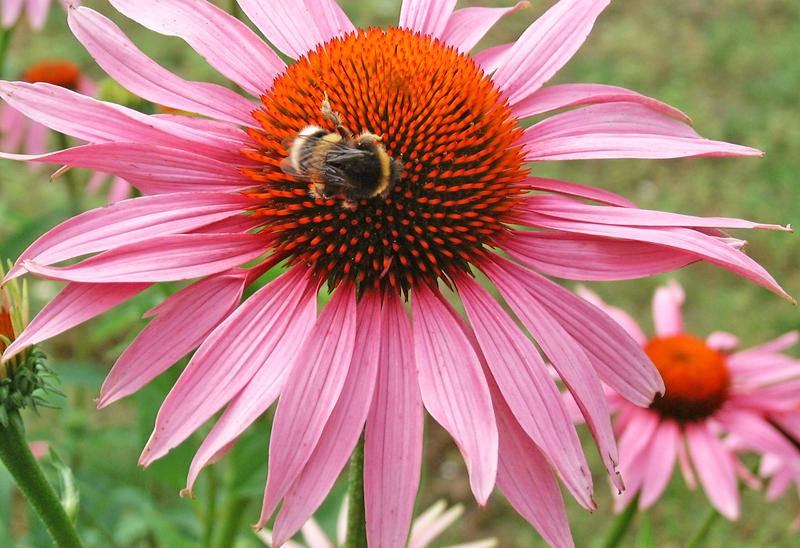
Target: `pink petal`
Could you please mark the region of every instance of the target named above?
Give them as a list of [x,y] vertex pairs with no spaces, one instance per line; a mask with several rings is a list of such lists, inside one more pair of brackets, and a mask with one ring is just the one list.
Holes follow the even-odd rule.
[[578,287],[576,293],[581,297],[602,311],[617,322],[640,346],[644,346],[647,339],[637,322],[626,312],[620,308],[611,306],[607,304],[595,293],[584,287]]
[[[424,513],[428,515],[420,516],[413,524],[408,544],[408,548],[425,548],[429,546],[435,538],[442,534],[445,530],[455,523],[463,513],[464,509],[462,505],[457,505],[450,508],[445,511],[446,505],[443,500],[439,502],[443,503],[437,508],[438,504]],[[432,509],[438,510],[434,514],[428,514]],[[419,518],[426,518],[424,522]]]
[[32,162],[51,163],[89,169],[121,177],[129,181],[146,194],[214,191],[224,192],[251,186],[253,182],[242,175],[236,165],[216,160],[193,152],[149,144],[127,143],[103,143],[81,146],[38,156],[7,154],[0,153],[0,158]]
[[352,285],[343,284],[335,291],[331,300],[326,306],[303,346],[298,349],[296,361],[281,396],[274,420],[270,442],[269,474],[263,502],[262,513],[259,523],[263,525],[273,512],[280,499],[284,497],[301,473],[317,445],[342,391],[351,364],[354,351],[356,324],[355,290]]
[[739,496],[736,477],[731,455],[709,429],[707,425],[702,423],[688,423],[685,427],[689,451],[701,483],[711,503],[722,515],[731,520],[736,520],[739,515]]
[[573,489],[581,490],[584,486],[588,468],[577,434],[563,404],[560,394],[536,348],[501,307],[486,291],[470,278],[462,276],[455,282],[491,374],[515,418],[525,432],[550,460],[566,483]]
[[[269,408],[279,395],[291,370],[298,349],[303,345],[316,320],[316,299],[312,291],[307,291],[293,311],[291,316],[281,322],[289,321],[283,332],[283,323],[271,334],[257,331],[269,320],[263,318],[260,299],[251,306],[245,303],[243,313],[250,315],[251,337],[255,337],[256,355],[247,354],[243,359],[256,361],[260,365],[250,381],[233,399],[205,439],[196,453],[191,464],[187,481],[187,489],[191,490],[202,468],[214,460],[218,454],[231,444],[257,419]],[[229,328],[244,329],[238,325],[231,324]],[[225,352],[224,344],[220,344],[219,352]],[[246,346],[242,352],[251,352]]]
[[385,298],[380,360],[374,396],[365,431],[364,468],[364,483],[368,544],[390,548],[403,548],[412,518],[421,469],[423,424],[423,410],[415,367],[411,329],[402,302],[396,294],[390,293]]
[[665,286],[659,287],[654,294],[652,307],[653,311],[653,319],[657,336],[661,337],[665,337],[682,334],[684,330],[682,311],[682,306],[685,299],[685,295],[682,287],[676,281],[672,280]]
[[381,295],[377,292],[366,292],[358,303],[355,345],[351,365],[338,400],[314,450],[300,475],[285,495],[284,502],[273,528],[275,542],[279,544],[294,535],[323,501],[350,457],[363,430],[372,400],[381,349],[382,327]]
[[20,144],[22,140],[25,128],[29,121],[19,112],[8,105],[4,103],[0,105],[0,149],[12,151],[19,150]]
[[141,332],[116,362],[101,387],[97,408],[104,407],[138,390],[204,341],[214,328],[232,312],[238,304],[247,281],[247,271],[235,271],[203,279],[179,291],[160,305],[158,315]]
[[527,150],[526,161],[620,158],[646,158],[657,159],[704,156],[761,156],[762,152],[748,147],[704,139],[690,128],[679,121],[649,109],[639,104],[621,102],[595,105],[564,112],[551,117],[527,129],[520,142]]
[[50,133],[47,127],[41,124],[35,123],[30,123],[25,138],[25,142],[24,149],[26,154],[33,155],[41,154],[47,151]]
[[84,7],[69,10],[69,25],[75,35],[101,67],[116,81],[133,93],[153,103],[204,115],[238,124],[252,125],[256,122],[251,115],[255,106],[235,92],[218,85],[184,80],[158,64],[138,49],[112,21],[93,10]]
[[114,284],[70,283],[53,300],[48,303],[3,353],[2,360],[6,360],[33,345],[53,337],[97,316],[130,299],[150,286],[146,283]]
[[217,273],[245,263],[266,252],[266,241],[264,236],[255,234],[177,234],[152,238],[109,250],[71,266],[63,267],[51,267],[28,261],[21,263],[25,269],[49,279],[96,283],[172,281],[195,278]]
[[[322,529],[316,521],[312,517],[303,525],[302,529],[303,539],[310,548],[334,548]],[[273,543],[279,545],[288,546],[288,542],[283,543],[277,542],[273,538]]]
[[748,410],[724,410],[715,416],[728,432],[734,434],[747,448],[760,454],[770,453],[795,463],[800,463],[800,450],[779,430],[759,413]]
[[29,23],[32,29],[37,30],[41,30],[44,26],[47,20],[47,16],[50,8],[50,0],[28,0],[26,10]]
[[269,90],[275,77],[285,69],[285,65],[274,51],[251,31],[245,24],[209,2],[188,0],[171,0],[167,2],[156,0],[110,0],[111,4],[120,12],[144,26],[160,34],[181,37],[212,66],[222,74],[253,95],[259,96]]
[[[514,270],[515,265],[502,265],[487,262],[481,268],[495,285],[511,308],[519,318],[545,353],[574,398],[595,438],[602,458],[613,480],[618,481],[616,472],[617,454],[606,401],[599,378],[583,349],[577,341],[570,336],[558,320],[544,306],[537,296],[530,292],[531,283],[524,278],[524,269]],[[576,477],[570,481],[562,477],[566,484],[577,500],[587,508],[593,508],[591,476],[587,468],[582,470],[583,478]]]
[[710,217],[700,217],[654,210],[647,210],[631,207],[599,206],[587,204],[564,196],[546,195],[536,195],[528,198],[525,202],[524,208],[535,213],[565,219],[593,223],[626,226],[679,227],[733,229],[759,229],[788,230],[782,226],[763,224],[732,218]]
[[685,482],[688,488],[694,490],[697,485],[697,481],[692,466],[687,450],[685,441],[682,436],[677,446],[677,455],[680,468]]
[[463,455],[468,469],[472,491],[479,504],[485,504],[495,483],[497,458],[497,431],[488,388],[478,358],[447,304],[423,284],[413,289],[413,319],[414,353],[416,358],[422,399],[428,412],[451,434]]
[[275,47],[293,59],[297,59],[323,43],[356,30],[335,0],[272,0],[268,3],[261,0],[237,0],[244,12]]
[[516,420],[497,389],[493,386],[494,405],[498,422],[500,450],[497,482],[499,487],[510,503],[523,517],[535,527],[547,543],[555,547],[570,547],[574,546],[562,496],[547,460],[540,450],[530,439]]
[[730,352],[736,349],[740,344],[738,337],[729,333],[721,331],[715,331],[706,338],[706,344],[710,347],[722,352]]
[[[556,193],[594,201],[610,205],[622,207],[636,207],[634,203],[622,196],[600,188],[571,182],[535,177],[529,177],[524,181],[523,186],[530,189]],[[526,196],[525,199],[531,198],[533,196]]]
[[549,275],[565,279],[588,281],[601,281],[637,279],[675,270],[699,260],[696,255],[682,253],[652,244],[553,231],[526,231],[517,233],[502,242],[502,248],[515,259],[531,268]]
[[[615,510],[619,511],[628,505],[640,490],[645,477],[652,439],[657,435],[661,425],[660,417],[651,411],[628,407],[630,412],[619,439],[620,472],[625,483],[625,490],[615,498]],[[616,425],[620,428],[620,420]]]
[[672,421],[663,421],[658,431],[657,435],[653,436],[649,450],[649,458],[640,496],[639,507],[645,509],[653,505],[661,495],[666,487],[672,474],[677,454],[677,446],[680,441],[680,432],[677,424]]
[[512,105],[536,91],[569,61],[585,40],[592,28],[596,19],[611,0],[561,0],[532,24],[528,28],[516,42],[501,66],[492,78],[500,88],[505,91]]
[[0,82],[0,97],[28,117],[54,130],[91,143],[116,142],[136,142],[182,149],[224,160],[241,161],[240,146],[212,134],[184,126],[156,117],[146,115],[119,105],[99,101],[79,94],[62,87],[44,83],[31,84],[23,82]]
[[743,253],[720,238],[708,235],[696,230],[668,227],[655,229],[651,228],[627,227],[586,223],[553,218],[529,213],[520,220],[531,226],[588,235],[647,242],[677,250],[682,253],[691,253],[749,279],[791,301],[793,300],[762,267]]
[[737,359],[744,359],[753,357],[759,354],[777,353],[792,347],[800,341],[800,331],[795,330],[786,333],[775,339],[764,344],[749,348],[736,354]]
[[22,262],[33,261],[40,265],[49,265],[80,256],[131,244],[155,237],[184,232],[242,213],[252,202],[244,196],[231,194],[198,192],[190,194],[174,194],[130,199],[108,206],[92,210],[67,220],[40,237],[22,253],[6,277],[6,281],[23,274]]
[[249,298],[206,338],[161,405],[152,434],[140,458],[140,464],[147,466],[179,444],[246,386],[273,351],[291,322],[307,286],[304,282],[305,270],[296,268],[273,281]]
[[425,0],[403,0],[400,15],[398,27],[407,29],[432,36],[436,38],[441,38],[453,11],[457,0],[439,0],[435,1]]
[[16,22],[22,11],[24,0],[0,0],[0,15],[2,15],[2,27],[7,28],[12,27]]
[[495,8],[473,7],[463,8],[452,13],[441,36],[441,40],[462,52],[469,52],[501,18],[522,8],[529,7],[531,3],[524,1],[507,8]]
[[637,103],[653,110],[675,118],[687,123],[691,123],[690,118],[678,109],[662,102],[621,87],[601,84],[561,84],[542,88],[514,104],[512,110],[518,118],[530,117],[560,109],[593,104],[616,102],[626,102]]
[[514,45],[513,42],[488,48],[474,55],[472,60],[482,68],[485,73],[490,74],[495,71],[502,64]]

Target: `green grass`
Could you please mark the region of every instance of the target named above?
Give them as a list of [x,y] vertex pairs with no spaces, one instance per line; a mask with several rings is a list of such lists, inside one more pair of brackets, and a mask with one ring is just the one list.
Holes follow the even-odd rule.
[[[764,159],[696,159],[661,161],[616,160],[534,165],[535,174],[594,184],[625,195],[644,207],[694,214],[738,217],[773,223],[800,225],[800,94],[800,4],[794,0],[674,0],[640,0],[614,3],[600,19],[584,48],[557,77],[556,82],[595,82],[625,86],[678,106],[693,118],[696,129],[705,136],[758,147],[767,153]],[[108,367],[141,326],[138,316],[163,296],[163,290],[153,290],[119,311],[56,339],[46,346],[68,394],[62,409],[31,418],[33,437],[51,439],[56,449],[75,470],[82,493],[81,527],[91,546],[179,546],[198,533],[195,516],[203,511],[209,475],[201,479],[196,501],[176,497],[198,436],[144,473],[134,466],[139,451],[146,439],[157,407],[177,373],[168,373],[138,395],[106,411],[95,412],[91,402]],[[748,346],[800,326],[798,310],[767,291],[719,268],[701,263],[671,275],[682,282],[687,290],[686,324],[700,336],[719,329],[736,333]],[[428,421],[425,481],[419,505],[422,509],[438,497],[467,502],[467,516],[448,538],[463,541],[495,534],[504,546],[540,546],[537,535],[497,496],[481,511],[471,501],[460,456],[438,427]],[[48,182],[45,173],[0,160],[0,256],[14,257],[40,233],[69,215],[63,184]],[[708,506],[702,492],[689,492],[676,473],[664,498],[645,516],[638,516],[627,546],[681,546],[702,521]],[[720,520],[712,531],[708,546],[792,546],[787,526],[800,510],[796,496],[768,505],[759,492],[744,495],[742,519],[734,525]],[[27,63],[56,53],[79,62],[94,77],[102,76],[59,17],[51,17],[45,34],[15,36],[7,74],[18,74]],[[742,232],[735,235],[749,240],[748,252],[777,277],[791,294],[800,295],[800,242],[795,234]],[[243,447],[213,471],[221,485],[232,484],[240,496],[257,498],[264,476],[267,424],[259,424],[243,441]],[[213,71],[176,39],[160,38],[115,15],[115,19],[143,49],[188,78],[220,81]],[[609,491],[590,443],[585,443],[596,473],[599,509],[593,516],[568,503],[577,546],[594,546],[611,522]],[[668,276],[633,282],[590,285],[610,303],[625,307],[650,330],[649,300],[654,288]],[[28,530],[27,545],[44,546],[42,532],[19,506],[9,512],[10,485],[0,476],[0,535],[9,524],[17,534]],[[358,25],[386,25],[395,20],[399,2],[346,0],[342,3]],[[533,2],[534,6],[501,22],[483,45],[513,40],[551,2]],[[53,283],[31,280],[37,307],[51,297],[56,289]],[[259,504],[251,502],[243,526],[255,520]],[[323,520],[330,525],[336,503],[327,502]],[[101,1],[88,2],[108,15],[114,11]],[[103,202],[96,197],[85,200],[84,207]],[[468,4],[509,4],[495,1]]]

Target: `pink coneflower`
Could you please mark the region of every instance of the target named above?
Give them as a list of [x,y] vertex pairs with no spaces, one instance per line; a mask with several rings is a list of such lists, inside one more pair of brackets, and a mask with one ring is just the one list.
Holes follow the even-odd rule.
[[800,466],[800,453],[768,416],[800,405],[800,361],[781,352],[798,341],[798,332],[792,332],[763,345],[734,352],[739,342],[734,335],[718,331],[703,340],[685,331],[682,318],[683,290],[676,282],[656,290],[653,302],[653,313],[656,335],[648,340],[634,320],[620,309],[607,306],[598,296],[582,289],[584,297],[616,319],[632,338],[640,343],[664,379],[666,390],[663,396],[658,396],[648,409],[634,407],[614,392],[609,395],[609,407],[618,413],[616,428],[620,441],[620,470],[625,480],[626,490],[617,500],[619,510],[639,494],[639,507],[643,509],[653,505],[666,488],[677,459],[687,484],[692,488],[696,485],[695,472],[713,506],[728,519],[736,519],[739,514],[738,475],[749,481],[751,476],[736,456],[736,450],[747,450],[762,454],[774,453]]
[[[244,92],[181,79],[142,54],[110,20],[86,7],[70,11],[69,26],[101,66],[122,85],[148,101],[209,117],[149,116],[46,84],[0,83],[0,96],[26,115],[91,144],[27,159],[95,169],[124,177],[146,195],[72,218],[37,240],[19,258],[9,278],[28,272],[69,283],[6,353],[6,357],[102,313],[157,283],[200,278],[146,314],[152,321],[118,360],[101,390],[101,408],[133,392],[193,350],[198,349],[163,404],[140,462],[145,466],[167,453],[227,405],[191,463],[188,485],[279,397],[270,444],[267,484],[259,526],[283,503],[273,526],[277,545],[291,538],[324,499],[364,431],[366,516],[370,546],[403,546],[409,526],[420,474],[423,408],[450,433],[463,454],[476,500],[484,505],[496,482],[514,507],[554,546],[572,545],[555,473],[583,506],[593,508],[591,476],[576,433],[542,355],[498,301],[472,275],[480,270],[490,278],[578,400],[615,483],[617,454],[601,380],[638,405],[648,405],[664,385],[642,349],[609,317],[540,273],[571,279],[627,279],[665,272],[705,258],[785,296],[770,274],[740,251],[741,242],[727,237],[721,228],[777,228],[729,218],[701,218],[640,209],[610,192],[574,183],[528,177],[525,162],[556,159],[759,155],[755,149],[700,138],[677,109],[623,88],[587,83],[542,87],[579,48],[608,1],[561,0],[514,43],[467,55],[494,22],[517,7],[453,9],[456,2],[404,1],[398,28],[356,30],[334,0],[239,0],[240,6],[273,45],[297,61],[289,66],[246,25],[205,1],[111,0],[119,11],[156,32],[179,36]],[[325,99],[348,131],[376,135],[392,166],[402,165],[397,183],[370,197],[353,200],[319,191],[319,181],[300,180],[283,169],[293,139],[311,124],[344,135],[321,110]],[[244,289],[277,263],[289,270],[238,305]],[[439,282],[462,299],[471,328],[452,309]],[[581,105],[523,129],[518,120]],[[332,297],[317,318],[316,296],[325,284]],[[96,255],[68,267],[52,265],[87,253]]]
[[[27,19],[31,27],[35,30],[40,30],[46,22],[51,5],[51,0],[0,0],[0,27],[7,28],[14,26],[17,22],[24,8],[27,14]],[[60,3],[66,7],[70,3],[75,5],[79,4],[79,0],[60,0]]]
[[[423,512],[413,521],[406,548],[425,548],[446,530],[458,521],[464,510],[463,506],[459,504],[448,508],[445,501],[440,500]],[[301,530],[304,544],[289,541],[283,544],[284,548],[332,548],[336,546],[344,546],[346,541],[347,511],[348,504],[346,499],[342,505],[337,524],[337,537],[335,542],[331,540],[314,518],[310,518],[303,526]],[[463,544],[452,545],[445,548],[491,548],[497,545],[497,541],[493,539],[484,539]],[[267,546],[274,546],[272,531],[264,529],[257,533]]]

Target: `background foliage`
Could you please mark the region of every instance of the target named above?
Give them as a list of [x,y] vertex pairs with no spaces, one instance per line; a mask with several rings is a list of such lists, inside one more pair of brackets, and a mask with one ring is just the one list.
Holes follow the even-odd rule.
[[[693,159],[655,162],[628,160],[535,165],[536,174],[603,186],[628,196],[641,206],[701,215],[724,215],[778,223],[800,223],[800,108],[800,3],[795,0],[639,0],[615,2],[605,13],[576,59],[556,78],[558,82],[591,82],[621,85],[674,104],[691,115],[698,130],[706,136],[762,148],[767,154],[764,159]],[[256,520],[265,474],[268,422],[265,418],[249,431],[226,459],[203,474],[195,499],[179,498],[188,464],[201,438],[196,436],[145,471],[135,466],[159,405],[181,369],[177,366],[131,398],[98,413],[93,404],[104,375],[124,347],[142,327],[141,313],[161,300],[166,290],[155,288],[134,301],[45,345],[52,366],[59,374],[66,397],[57,402],[61,408],[28,417],[31,438],[46,440],[74,473],[81,497],[80,530],[90,547],[197,547],[208,534],[203,523],[219,528],[225,515],[235,516],[241,533],[237,546],[260,546],[247,526]],[[696,265],[675,274],[688,291],[687,325],[701,336],[720,328],[737,334],[749,345],[800,326],[797,310],[759,287],[712,266]],[[453,445],[431,421],[427,425],[426,467],[419,505],[422,509],[439,497],[466,502],[468,515],[446,540],[463,541],[489,535],[498,536],[502,546],[539,546],[542,542],[500,497],[494,496],[486,509],[477,509],[469,494],[462,463]],[[0,160],[0,257],[13,258],[37,236],[70,215],[71,204],[62,183],[48,183],[47,173]],[[719,522],[710,537],[710,546],[794,546],[787,526],[800,510],[796,496],[768,506],[761,493],[746,493],[739,523]],[[696,529],[708,509],[702,493],[688,491],[676,474],[663,501],[638,520],[628,543],[638,546],[679,546]],[[99,80],[101,73],[67,29],[62,13],[54,9],[45,31],[35,35],[22,28],[14,38],[6,74],[14,79],[30,62],[55,56],[73,59]],[[800,295],[800,244],[796,235],[748,232],[750,254],[771,270],[791,294]],[[190,78],[216,80],[214,72],[177,40],[160,37],[114,15],[133,40],[163,64]],[[47,546],[46,534],[18,496],[4,470],[0,470],[0,539],[15,539],[24,546]],[[568,502],[577,546],[592,546],[610,524],[610,500],[606,482],[596,465],[599,510],[592,516]],[[649,327],[649,296],[662,279],[592,286],[611,303],[624,306]],[[397,20],[399,1],[341,1],[357,25],[388,25]],[[515,38],[551,2],[534,2],[534,6],[502,21],[483,45],[505,42]],[[58,290],[53,282],[31,281],[35,310]],[[339,488],[318,515],[331,528],[343,489]],[[83,2],[113,16],[114,10],[100,0]],[[102,204],[102,196],[86,197],[79,207]],[[460,2],[460,4],[507,5],[504,1]],[[587,443],[587,451],[596,462],[593,448]]]

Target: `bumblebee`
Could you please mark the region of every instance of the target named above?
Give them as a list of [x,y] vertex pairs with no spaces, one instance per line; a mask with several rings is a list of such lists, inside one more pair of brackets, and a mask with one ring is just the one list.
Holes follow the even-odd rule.
[[402,164],[390,157],[381,143],[381,137],[367,131],[355,136],[342,124],[340,115],[332,110],[326,95],[321,108],[324,119],[332,124],[336,131],[330,132],[318,126],[310,125],[301,130],[289,146],[289,155],[281,163],[281,168],[284,172],[310,184],[309,193],[313,198],[329,198],[341,195],[345,209],[355,210],[359,200],[377,197],[385,198],[398,182],[402,174]]

